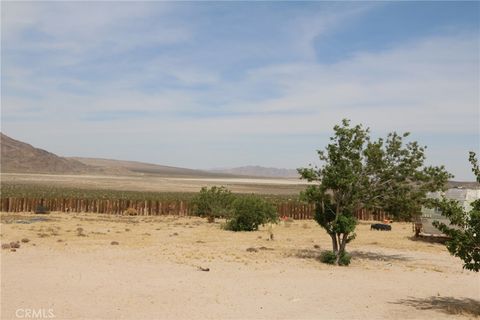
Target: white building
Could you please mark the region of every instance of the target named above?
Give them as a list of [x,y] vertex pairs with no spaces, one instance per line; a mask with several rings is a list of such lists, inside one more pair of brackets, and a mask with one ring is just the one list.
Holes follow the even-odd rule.
[[[480,199],[480,189],[453,188],[448,190],[445,192],[436,192],[427,194],[428,198],[441,199],[442,194],[448,199],[457,200],[463,207],[466,212],[471,211],[471,203],[475,200]],[[441,215],[441,211],[437,208],[432,209],[424,207],[422,209],[421,224],[422,222],[422,233],[432,235],[442,235],[441,231],[434,227],[432,223],[436,220],[450,226],[450,221],[445,217]]]

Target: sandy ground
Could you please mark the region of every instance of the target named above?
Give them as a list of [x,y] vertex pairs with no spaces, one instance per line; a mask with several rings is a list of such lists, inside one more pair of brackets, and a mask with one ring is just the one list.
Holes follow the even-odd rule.
[[41,174],[25,174],[3,173],[0,176],[2,183],[17,183],[38,184],[62,187],[89,188],[95,188],[111,190],[128,190],[162,192],[198,192],[204,185],[208,187],[222,185],[228,188],[234,192],[243,193],[274,194],[297,194],[306,187],[308,183],[299,179],[267,178],[219,178],[173,177],[154,175],[119,176],[89,175],[63,175]]
[[[474,318],[480,315],[480,284],[478,274],[463,270],[461,261],[451,256],[441,244],[412,241],[410,224],[393,223],[393,232],[370,231],[367,224],[359,225],[357,239],[348,247],[353,256],[351,267],[336,267],[323,264],[317,260],[321,250],[329,249],[330,240],[314,221],[297,221],[273,227],[274,241],[270,241],[267,228],[257,232],[237,233],[221,230],[220,223],[209,224],[198,218],[158,217],[117,217],[87,214],[49,214],[49,221],[21,224],[18,220],[28,221],[33,215],[14,215],[2,213],[1,237],[2,243],[28,238],[15,253],[4,249],[1,253],[1,319],[25,318],[25,310],[42,310],[44,319],[54,314],[55,319],[431,319]],[[78,235],[77,228],[83,228],[82,235]],[[256,252],[248,252],[247,248],[256,248]],[[207,273],[197,267],[210,268]],[[111,241],[118,241],[119,245],[111,245]]]

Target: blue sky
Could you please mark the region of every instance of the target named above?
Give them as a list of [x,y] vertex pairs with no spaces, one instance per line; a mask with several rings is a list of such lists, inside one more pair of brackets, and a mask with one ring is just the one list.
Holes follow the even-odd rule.
[[86,156],[134,160],[194,168],[228,167],[252,164],[291,168],[304,166],[316,159],[315,150],[326,146],[333,126],[345,117],[364,124],[378,137],[392,131],[411,131],[413,138],[428,147],[428,161],[432,164],[444,164],[458,179],[473,180],[467,160],[468,150],[479,151],[480,6],[478,2],[200,2],[106,2],[92,3],[70,2],[2,2],[2,56],[1,67],[2,131],[13,137],[65,156]]

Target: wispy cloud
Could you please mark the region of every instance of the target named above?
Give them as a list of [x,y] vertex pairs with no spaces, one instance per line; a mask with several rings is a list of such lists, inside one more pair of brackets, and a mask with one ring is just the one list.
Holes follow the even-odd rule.
[[[69,3],[2,3],[2,128],[8,134],[63,154],[126,158],[193,167],[214,167],[252,163],[297,168],[314,158],[314,149],[322,147],[333,125],[345,117],[370,126],[378,135],[393,130],[414,132],[433,146],[431,153],[466,178],[469,171],[460,160],[451,158],[450,151],[478,148],[479,110],[479,62],[478,21],[466,26],[460,14],[444,17],[448,9],[436,4],[441,21],[428,6],[430,22],[415,31],[385,30],[398,38],[384,46],[370,39],[372,26],[361,36],[376,46],[363,45],[356,34],[354,39],[347,33],[386,14],[395,15],[389,4],[269,3],[127,3],[107,2],[95,4]],[[444,148],[440,140],[450,134],[464,140]],[[336,35],[356,45],[344,45],[337,41],[333,52],[326,49]],[[118,144],[129,146],[135,144],[135,154],[120,149]],[[177,145],[174,152],[151,151],[167,149]],[[73,146],[66,141],[73,140],[81,142]],[[202,156],[191,157],[197,150]]]

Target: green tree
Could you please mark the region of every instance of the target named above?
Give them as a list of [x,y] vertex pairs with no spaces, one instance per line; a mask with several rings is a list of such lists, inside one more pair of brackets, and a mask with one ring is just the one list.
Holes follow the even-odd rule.
[[369,135],[369,130],[361,125],[351,126],[349,120],[344,119],[341,125],[334,126],[334,135],[330,138],[330,142],[324,151],[318,150],[318,156],[323,164],[321,168],[315,167],[297,169],[302,178],[318,184],[308,186],[301,196],[304,200],[316,203],[316,210],[315,219],[326,231],[331,236],[333,252],[336,256],[336,265],[345,253],[346,245],[355,238],[355,230],[357,222],[354,216],[355,211],[364,208],[377,208],[382,209],[397,218],[404,218],[420,212],[421,206],[425,200],[427,192],[442,189],[451,176],[443,167],[424,167],[425,153],[425,147],[419,146],[417,142],[410,142],[404,145],[403,140],[410,134],[399,135],[395,132],[388,135],[386,139],[379,139],[372,141]]
[[232,210],[232,204],[235,198],[231,191],[224,187],[213,186],[210,189],[206,187],[202,187],[198,195],[193,198],[192,203],[195,207],[194,211],[197,216],[207,217],[209,222],[214,222],[215,218],[223,217],[227,217],[231,214]]
[[[450,220],[450,226],[435,220],[432,224],[451,239],[445,243],[447,248],[451,254],[458,257],[464,261],[464,268],[478,272],[480,269],[480,198],[471,203],[471,210],[466,212],[457,201],[444,198],[440,200],[434,200],[431,204],[441,210],[442,214]],[[472,170],[476,176],[476,180],[480,183],[480,168],[474,152],[470,152],[469,160],[472,165]]]
[[233,211],[225,227],[225,229],[233,231],[257,231],[259,226],[267,223],[276,223],[278,220],[278,216],[275,207],[269,202],[255,195],[249,195],[247,196],[239,197],[232,203]]

